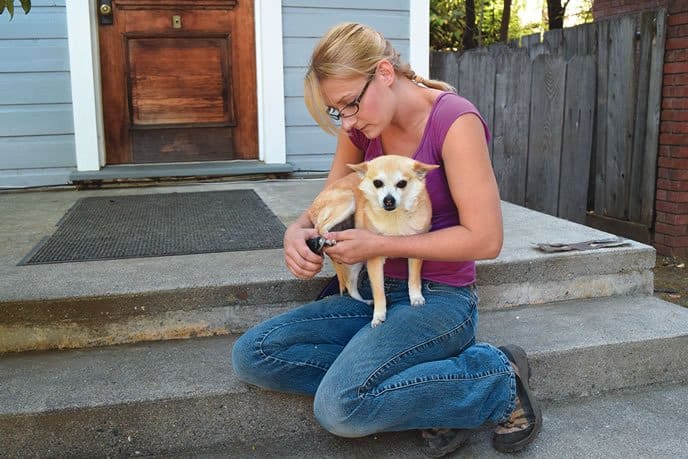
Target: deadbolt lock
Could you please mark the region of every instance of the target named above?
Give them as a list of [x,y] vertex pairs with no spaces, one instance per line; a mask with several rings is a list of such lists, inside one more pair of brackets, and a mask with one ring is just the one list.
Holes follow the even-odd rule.
[[110,5],[106,4],[102,4],[100,7],[100,10],[101,14],[106,15],[110,15],[112,11],[112,9]]

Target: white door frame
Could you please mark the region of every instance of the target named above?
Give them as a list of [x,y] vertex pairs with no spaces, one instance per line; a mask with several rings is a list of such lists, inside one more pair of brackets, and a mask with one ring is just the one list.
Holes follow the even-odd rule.
[[[105,165],[104,129],[102,117],[102,100],[97,16],[94,1],[66,0],[67,30],[69,53],[77,171],[96,171]],[[286,164],[286,147],[282,37],[282,15],[281,0],[256,0],[255,5],[255,19],[257,83],[259,159],[267,164]]]

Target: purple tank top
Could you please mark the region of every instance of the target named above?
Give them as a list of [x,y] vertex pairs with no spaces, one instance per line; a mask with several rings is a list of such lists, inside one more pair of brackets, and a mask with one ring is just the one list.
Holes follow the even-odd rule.
[[[418,148],[412,158],[425,163],[443,166],[442,156],[442,147],[448,130],[457,118],[468,113],[476,114],[482,121],[488,143],[490,136],[487,125],[473,104],[452,92],[444,92],[435,100]],[[433,213],[430,232],[459,224],[458,211],[451,196],[446,176],[443,167],[427,173],[426,186],[431,200]],[[466,286],[475,282],[476,274],[474,261],[454,262],[426,261],[425,260],[422,269],[422,279],[429,280],[455,286]],[[359,131],[354,129],[348,134],[353,143],[364,152],[366,162],[384,154],[380,138],[368,139]],[[385,262],[385,275],[393,278],[406,279],[408,275],[407,259],[391,258]]]

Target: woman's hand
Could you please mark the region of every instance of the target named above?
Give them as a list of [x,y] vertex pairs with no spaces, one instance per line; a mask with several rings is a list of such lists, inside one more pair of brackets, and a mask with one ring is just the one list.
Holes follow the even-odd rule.
[[287,228],[284,237],[284,251],[285,261],[288,268],[294,276],[300,279],[309,279],[313,277],[322,270],[323,263],[323,257],[312,252],[307,245],[305,241],[310,238],[318,236],[317,231],[313,228],[303,228],[298,223],[294,223]]
[[335,261],[347,264],[352,264],[362,262],[374,257],[380,256],[381,243],[384,237],[380,235],[364,229],[351,229],[343,231],[327,233],[326,238],[336,240],[336,245],[324,248],[324,252],[331,257]]

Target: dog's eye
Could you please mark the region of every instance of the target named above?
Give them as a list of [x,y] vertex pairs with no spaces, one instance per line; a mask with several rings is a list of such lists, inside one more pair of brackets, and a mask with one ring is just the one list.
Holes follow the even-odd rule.
[[397,184],[396,186],[399,188],[405,188],[407,184],[407,181],[405,180],[400,180]]
[[376,187],[374,188],[379,188],[383,187],[384,184],[383,183],[381,180],[375,180],[374,179],[373,184]]

